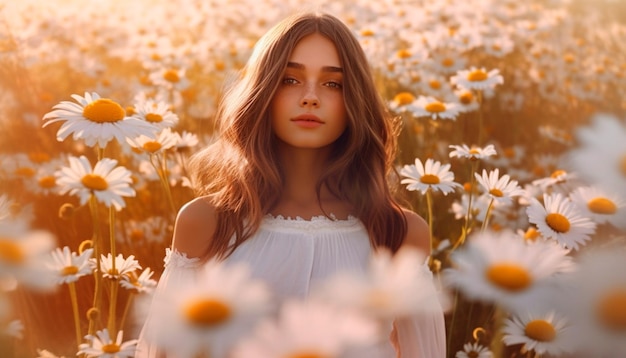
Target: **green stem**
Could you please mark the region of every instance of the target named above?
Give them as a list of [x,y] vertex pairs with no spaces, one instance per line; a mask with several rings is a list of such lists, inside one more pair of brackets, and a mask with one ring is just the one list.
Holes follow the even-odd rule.
[[494,358],[503,358],[503,347],[502,342],[504,321],[505,317],[505,313],[503,309],[499,307],[495,307],[495,310],[493,316],[494,324],[493,329],[494,331],[492,340],[490,345],[490,349],[492,352]]
[[478,165],[478,161],[472,161],[470,169],[470,185],[467,210],[465,220],[463,231],[461,238],[454,244],[453,249],[455,249],[464,243],[467,236],[471,228],[472,218],[471,211],[472,213],[473,196],[474,192],[474,188],[476,181],[474,173],[475,173]]
[[[102,249],[102,241],[100,229],[99,219],[98,204],[95,195],[92,195],[89,201],[90,211],[92,215],[93,229],[94,227],[93,239],[94,255],[96,264],[96,268],[94,272],[95,280],[95,284],[93,304],[93,308],[97,311],[98,315],[101,311],[102,281],[102,276],[100,260]],[[95,334],[96,326],[95,318],[92,314],[90,318],[88,334]]]
[[429,238],[429,244],[430,248],[429,257],[429,266],[432,272],[435,269],[434,264],[433,254],[434,248],[433,222],[432,205],[432,192],[430,188],[426,191],[427,206],[428,216]]
[[154,154],[150,154],[150,162],[157,174],[169,204],[171,212],[174,216],[176,213],[176,211],[171,192],[167,176],[167,170],[166,172],[167,167],[165,163],[165,157],[163,157],[163,161],[160,166],[155,162],[155,158],[158,162],[158,156],[156,159]]
[[488,227],[488,223],[491,213],[493,206],[494,201],[495,199],[493,197],[490,201],[490,202],[486,211],[484,220],[481,228],[481,232],[484,232],[487,227]]
[[134,300],[135,293],[131,291],[128,298],[122,315],[119,324],[120,329],[124,328],[125,321]]
[[479,121],[478,132],[479,130],[478,137],[478,146],[482,145],[483,122],[483,94],[481,90],[477,90],[477,101],[479,105],[478,113],[479,115]]
[[115,325],[116,323],[116,305],[118,293],[119,283],[119,278],[113,278],[110,280],[111,286],[110,299],[109,306],[108,329],[112,337],[115,337],[117,333]]
[[77,296],[75,282],[69,282],[68,285],[70,296],[72,307],[74,318],[75,330],[77,342],[77,348],[82,342],[82,338],[79,313]]

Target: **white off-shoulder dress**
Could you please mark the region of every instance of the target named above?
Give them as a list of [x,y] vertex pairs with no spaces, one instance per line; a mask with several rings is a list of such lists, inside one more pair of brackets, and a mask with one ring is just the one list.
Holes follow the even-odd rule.
[[[353,217],[343,220],[335,220],[322,216],[314,217],[310,220],[269,215],[264,218],[258,231],[250,238],[239,246],[225,261],[226,265],[244,262],[251,267],[253,277],[265,281],[275,297],[279,300],[307,297],[312,287],[334,274],[346,270],[365,272],[368,268],[372,249],[366,229],[359,219]],[[444,358],[446,349],[445,328],[443,310],[423,315],[395,320],[399,348],[402,358]],[[179,253],[169,251],[165,259],[165,268],[157,287],[156,294],[166,289],[169,281],[179,283],[193,280],[193,271],[198,265],[198,258],[189,258]],[[156,349],[143,340],[140,334],[136,357],[156,358]],[[396,351],[390,342],[381,350],[380,358],[396,358]],[[430,272],[424,264],[424,270]]]

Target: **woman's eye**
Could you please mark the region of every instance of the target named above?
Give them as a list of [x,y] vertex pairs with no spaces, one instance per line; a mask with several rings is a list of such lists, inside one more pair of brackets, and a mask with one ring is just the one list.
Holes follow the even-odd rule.
[[296,79],[292,78],[287,77],[289,78],[284,78],[283,80],[283,84],[297,84],[298,81]]
[[327,82],[326,85],[328,87],[340,89],[342,88],[342,84],[339,82],[333,81],[329,81],[331,82]]

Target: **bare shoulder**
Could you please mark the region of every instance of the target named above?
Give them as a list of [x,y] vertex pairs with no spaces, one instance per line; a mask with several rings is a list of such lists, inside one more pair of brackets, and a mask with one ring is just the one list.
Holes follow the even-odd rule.
[[426,255],[430,255],[430,234],[428,225],[422,217],[413,211],[404,208],[403,211],[407,220],[407,232],[402,245],[407,245],[416,247],[422,251]]
[[214,206],[208,201],[206,197],[198,197],[188,202],[179,210],[174,229],[173,242],[172,247],[181,253],[185,253],[190,257],[198,257],[203,255],[208,249],[211,238],[216,228],[217,220],[217,216]]

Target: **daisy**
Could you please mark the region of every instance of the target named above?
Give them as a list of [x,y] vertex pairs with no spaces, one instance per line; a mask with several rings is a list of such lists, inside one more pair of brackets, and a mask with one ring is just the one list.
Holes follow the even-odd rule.
[[89,263],[89,260],[93,252],[93,249],[88,249],[84,251],[79,255],[77,253],[71,252],[70,247],[66,246],[62,249],[58,248],[51,253],[51,261],[46,265],[50,270],[57,275],[57,283],[60,284],[75,282],[81,277],[92,273],[93,269]]
[[122,197],[131,197],[135,195],[135,192],[130,185],[132,181],[130,171],[123,167],[115,167],[117,164],[117,160],[106,158],[100,159],[92,169],[90,162],[84,155],[80,157],[69,157],[70,166],[61,168],[55,174],[61,195],[69,192],[70,195],[77,195],[80,199],[80,204],[83,205],[90,199],[92,195],[100,202],[109,207],[113,205],[118,211],[125,207],[125,203]]
[[357,347],[367,348],[378,341],[380,336],[379,327],[374,321],[349,310],[340,309],[332,304],[319,301],[312,300],[307,302],[295,301],[287,301],[282,305],[278,318],[265,320],[260,323],[251,336],[242,340],[233,351],[233,358],[266,358],[289,357],[343,357],[348,351]]
[[131,358],[135,356],[135,349],[138,341],[135,339],[123,342],[123,331],[120,330],[117,334],[115,341],[111,339],[108,329],[106,328],[100,331],[97,331],[95,336],[91,335],[84,336],[90,342],[80,344],[78,354],[85,354],[87,358]]
[[578,268],[571,279],[572,285],[572,291],[569,295],[566,307],[567,313],[572,319],[576,329],[576,338],[580,345],[579,350],[585,357],[614,357],[616,352],[626,352],[626,275],[626,262],[624,258],[624,253],[623,247],[619,249],[611,248],[591,251],[581,256]]
[[175,133],[174,134],[170,128],[165,128],[158,133],[156,138],[152,137],[144,136],[143,135],[132,139],[128,139],[128,143],[134,148],[138,150],[149,154],[153,154],[160,153],[174,147],[178,143],[178,138]]
[[151,279],[151,277],[154,273],[150,268],[146,268],[138,277],[135,271],[128,272],[122,276],[120,283],[121,286],[129,290],[134,290],[138,293],[152,293],[157,283],[155,280]]
[[483,68],[472,67],[468,70],[463,70],[457,71],[457,74],[451,77],[450,80],[452,84],[462,88],[473,90],[484,90],[493,89],[496,85],[503,84],[503,77],[499,74],[499,70],[495,69],[488,72]]
[[409,92],[400,92],[394,96],[393,100],[389,103],[389,107],[392,111],[399,112],[404,112],[408,111],[411,107],[412,103],[415,101],[415,97]]
[[177,150],[180,151],[196,146],[199,142],[198,136],[196,134],[185,131],[181,132],[183,133],[174,132],[177,137],[176,146]]
[[164,102],[156,102],[153,100],[147,100],[135,104],[134,108],[135,112],[132,117],[148,122],[155,126],[159,129],[170,128],[176,125],[179,121],[179,117],[171,111],[168,105]]
[[153,136],[156,129],[152,124],[138,119],[126,116],[123,108],[116,102],[106,98],[102,98],[96,93],[91,93],[86,92],[84,97],[75,94],[71,95],[79,104],[64,101],[54,106],[54,110],[43,116],[46,121],[42,127],[60,121],[64,122],[57,133],[57,141],[63,141],[72,133],[74,139],[83,139],[86,145],[91,146],[97,145],[103,149],[110,140],[115,139],[120,143],[125,143],[127,138],[133,138],[140,135]]
[[45,350],[37,349],[37,354],[38,354],[37,358],[66,358],[63,356],[58,356],[47,350]]
[[459,88],[454,90],[455,100],[458,104],[458,108],[460,113],[467,113],[475,111],[479,109],[480,105],[478,102],[477,98],[472,91],[463,88]]
[[583,187],[579,187],[572,192],[569,197],[578,207],[582,215],[591,219],[598,224],[610,223],[618,227],[626,219],[625,214],[626,201],[619,196],[614,194],[610,194],[605,191],[593,186],[587,186]]
[[383,321],[401,317],[405,317],[440,309],[439,297],[432,281],[432,275],[425,264],[425,258],[417,249],[403,248],[393,255],[387,250],[376,251],[371,258],[368,272],[360,274],[352,272],[341,272],[329,278],[321,286],[320,291],[314,293],[320,297],[345,307],[355,308],[366,314]]
[[576,341],[573,338],[571,327],[566,317],[553,311],[545,313],[540,313],[541,309],[534,312],[527,312],[524,314],[518,314],[506,320],[503,329],[504,334],[503,341],[507,346],[519,344],[523,344],[526,351],[533,351],[537,354],[555,356],[573,352]]
[[[134,270],[141,269],[141,267],[138,262],[132,254],[125,260],[122,254],[118,254],[115,260],[115,269],[113,269],[113,259],[111,253],[108,253],[107,256],[101,255],[100,263],[100,267],[103,273],[103,277],[109,278],[113,280],[119,280],[124,276],[130,273],[134,272]],[[96,267],[95,263],[95,259],[91,259],[90,262],[92,267]]]
[[483,148],[475,146],[469,147],[465,144],[460,145],[462,146],[454,145],[449,145],[449,148],[454,148],[449,154],[450,158],[456,157],[461,158],[467,158],[471,160],[477,160],[484,159],[497,154],[493,144],[488,145]]
[[167,220],[161,216],[152,216],[140,221],[136,220],[129,220],[126,227],[124,228],[124,232],[116,236],[121,239],[125,238],[132,244],[136,244],[143,245],[147,242],[159,243],[163,243],[165,239],[169,235],[171,235]]
[[6,337],[11,337],[19,339],[23,339],[24,324],[19,320],[13,320],[7,323],[1,323],[5,326],[0,326],[0,335],[4,335]]
[[414,164],[410,165],[406,165],[401,169],[400,174],[406,178],[401,180],[401,184],[408,184],[407,189],[411,191],[417,190],[424,194],[429,190],[439,190],[445,195],[453,191],[458,187],[463,187],[458,183],[454,182],[454,173],[449,171],[451,164],[442,165],[441,163],[430,158],[423,164],[420,159],[416,158]]
[[149,325],[145,329],[145,339],[167,352],[172,352],[177,357],[197,357],[201,352],[211,357],[223,357],[232,349],[233,345],[250,331],[260,318],[268,312],[270,301],[270,293],[264,282],[252,278],[249,266],[243,263],[226,266],[222,261],[210,260],[198,268],[194,262],[175,252],[170,252],[168,264],[183,265],[183,267],[197,267],[188,273],[194,276],[194,281],[202,284],[183,284],[179,281],[168,281],[168,285],[156,295],[151,308],[155,313]]
[[444,279],[447,283],[463,292],[468,298],[492,302],[509,310],[516,311],[535,304],[553,292],[550,288],[554,279],[558,274],[571,271],[574,266],[568,250],[564,249],[552,241],[539,241],[530,245],[513,233],[508,231],[495,232],[484,231],[470,237],[463,247],[452,253],[451,258],[452,264],[450,268],[444,270]]
[[481,345],[477,343],[465,343],[462,351],[459,351],[455,354],[455,358],[492,358],[493,356],[492,352],[488,348]]
[[556,192],[556,194],[543,194],[543,206],[538,200],[533,198],[530,204],[527,208],[529,222],[535,224],[542,235],[548,239],[553,238],[564,247],[579,250],[579,245],[583,245],[586,241],[591,240],[591,235],[595,233],[596,224],[588,218],[581,215],[576,205],[567,198]]
[[416,117],[429,117],[434,120],[437,119],[446,119],[455,120],[459,113],[458,104],[451,102],[443,102],[428,96],[420,96],[411,104],[412,112]]
[[517,180],[510,180],[509,174],[499,177],[499,169],[496,168],[488,173],[483,168],[482,176],[475,172],[474,174],[477,181],[482,187],[487,195],[492,199],[501,203],[508,204],[512,203],[512,198],[523,194],[523,190],[519,186]]

